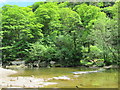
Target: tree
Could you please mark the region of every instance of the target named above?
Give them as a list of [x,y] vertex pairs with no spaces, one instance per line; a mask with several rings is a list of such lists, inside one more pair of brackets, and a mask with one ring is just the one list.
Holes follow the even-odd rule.
[[36,11],[36,10],[39,6],[40,5],[44,4],[44,2],[35,2],[32,6],[32,10],[33,12]]
[[101,50],[102,48],[103,54],[102,58],[104,59],[106,64],[108,65],[113,63],[117,63],[117,59],[118,55],[117,56],[117,51],[114,46],[116,44],[113,39],[113,37],[117,36],[118,35],[117,30],[118,25],[117,27],[116,22],[116,21],[110,19],[105,17],[101,17],[103,18],[100,18],[95,22],[94,27],[91,32],[92,41],[93,39],[95,43],[95,45],[97,45]]
[[[27,8],[22,8],[17,6],[7,5],[6,5],[1,8],[3,9],[2,12],[3,16],[2,21],[3,40],[2,41],[3,43],[3,47],[11,47],[11,49],[9,49],[3,50],[3,57],[4,55],[3,59],[7,59],[6,58],[14,60],[16,58],[25,57],[26,55],[26,53],[24,49],[28,48],[29,43],[35,42],[38,39],[44,35],[41,32],[41,27],[43,26],[42,24],[38,24],[34,21],[36,21],[36,17],[35,19],[34,14],[30,8],[26,7]],[[33,41],[30,40],[33,39]]]
[[69,2],[37,2],[32,5],[33,6],[23,7],[19,7],[15,5],[6,5],[2,7],[2,31],[0,31],[0,37],[2,40],[2,46],[0,50],[3,50],[3,61],[6,62],[10,60],[14,60],[18,58],[21,58],[28,62],[41,61],[45,62],[49,65],[50,61],[54,61],[59,64],[62,64],[62,66],[74,66],[82,64],[83,65],[90,64],[88,65],[98,64],[94,61],[103,61],[108,65],[115,63],[114,64],[118,63],[118,55],[117,53],[119,37],[117,28],[118,28],[117,20],[118,20],[118,7],[119,2],[114,3],[110,2],[111,3],[99,2],[100,3],[92,2],[73,2],[75,3]]
[[35,10],[35,15],[37,19],[37,22],[42,24],[45,26],[42,28],[42,32],[45,34],[49,34],[50,33],[49,24],[53,21],[58,21],[59,17],[58,11],[58,7],[56,3],[46,3],[44,4],[40,6],[39,5],[39,9],[38,7],[36,11]]

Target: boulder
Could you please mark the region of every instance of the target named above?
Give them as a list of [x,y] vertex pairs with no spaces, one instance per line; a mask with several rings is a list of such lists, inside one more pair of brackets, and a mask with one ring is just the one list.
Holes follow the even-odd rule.
[[70,80],[70,78],[66,76],[61,76],[57,77],[53,77],[54,80]]

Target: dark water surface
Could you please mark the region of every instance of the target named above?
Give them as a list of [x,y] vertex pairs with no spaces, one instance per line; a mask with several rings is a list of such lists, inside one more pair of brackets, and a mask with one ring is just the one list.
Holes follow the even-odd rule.
[[77,68],[42,68],[36,69],[38,68],[30,69],[17,69],[18,73],[14,75],[11,75],[15,77],[18,76],[29,76],[33,75],[38,78],[43,78],[45,79],[55,77],[62,76],[66,76],[70,78],[72,80],[52,80],[49,82],[56,82],[59,83],[55,85],[51,85],[44,87],[47,88],[76,88],[76,86],[80,88],[118,88],[118,70],[116,69],[111,69],[100,72],[94,73],[85,74],[77,75],[73,75],[72,71],[73,72],[80,71],[89,71],[98,70],[96,69],[90,68],[81,67]]

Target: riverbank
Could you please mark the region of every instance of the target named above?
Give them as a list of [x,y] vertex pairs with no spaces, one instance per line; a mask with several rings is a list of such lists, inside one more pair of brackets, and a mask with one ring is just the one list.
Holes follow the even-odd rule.
[[[40,69],[36,68],[31,69],[29,68],[23,69],[21,73],[21,69],[14,69],[18,71],[17,72],[13,70],[0,68],[0,72],[4,72],[2,73],[0,73],[2,77],[0,77],[0,88],[34,88],[44,88],[49,87],[49,88],[53,87],[58,88],[68,87],[75,88],[76,85],[82,88],[89,87],[93,88],[98,87],[102,87],[103,88],[108,85],[113,87],[117,87],[117,71],[114,72],[114,70],[110,71],[113,66],[107,66],[103,68],[92,67],[87,68],[83,67],[73,68],[38,68]],[[103,81],[105,85],[102,85]],[[80,86],[81,83],[84,86]],[[16,75],[11,75],[11,74],[15,74]],[[97,80],[98,81],[100,82],[96,82]],[[96,83],[97,83],[97,87],[96,84]],[[107,71],[108,69],[108,73]],[[75,75],[74,73],[75,71]]]
[[48,81],[40,78],[35,78],[34,76],[28,77],[9,77],[9,75],[17,73],[18,72],[13,70],[0,68],[0,73],[1,71],[0,76],[0,88],[14,88],[12,87],[21,88],[38,88],[43,87],[47,85],[51,85],[56,84],[58,83],[50,82],[46,82]]
[[9,75],[17,73],[18,72],[13,70],[1,68],[0,69],[1,74],[0,72],[0,78],[3,78],[9,76]]

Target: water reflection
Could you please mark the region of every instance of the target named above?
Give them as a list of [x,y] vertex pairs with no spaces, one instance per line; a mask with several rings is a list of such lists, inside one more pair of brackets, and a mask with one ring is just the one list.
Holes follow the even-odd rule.
[[118,73],[117,69],[110,69],[102,72],[94,73],[85,74],[77,75],[73,75],[72,71],[73,72],[78,71],[92,71],[97,69],[89,68],[41,68],[39,69],[35,68],[33,69],[29,69],[19,70],[16,71],[20,72],[14,75],[11,76],[29,76],[34,75],[35,77],[44,78],[49,78],[61,76],[66,76],[70,78],[72,80],[66,80],[68,81],[62,80],[50,80],[50,82],[56,82],[59,84],[47,86],[44,88],[54,88],[52,87],[57,88],[77,88],[75,87],[82,88],[118,88]]

